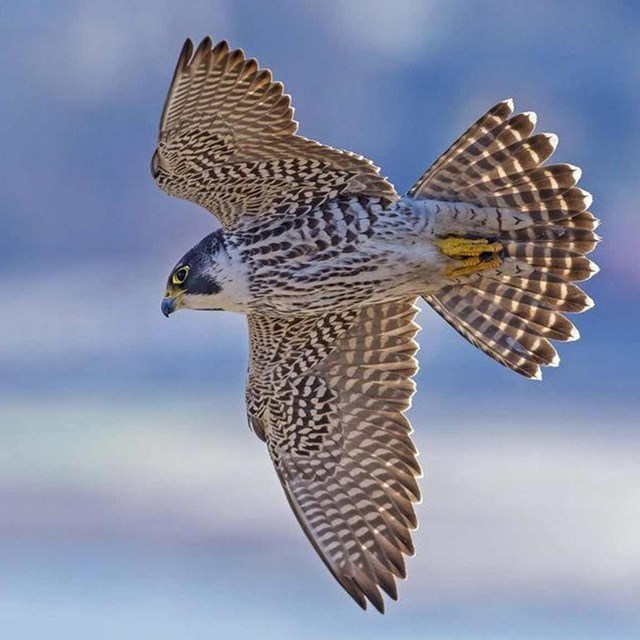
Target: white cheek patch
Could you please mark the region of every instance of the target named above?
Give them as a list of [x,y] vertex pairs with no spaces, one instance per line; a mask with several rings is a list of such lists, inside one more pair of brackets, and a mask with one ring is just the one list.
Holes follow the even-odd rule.
[[220,294],[209,295],[199,294],[185,294],[182,301],[185,308],[197,310],[219,310],[224,309],[220,298]]
[[220,289],[217,293],[208,294],[200,293],[186,293],[183,297],[183,306],[190,309],[207,310],[220,310],[240,312],[247,312],[249,299],[249,287],[245,271],[240,264],[239,268],[227,262],[227,264],[215,264],[206,274],[217,283]]
[[224,310],[246,312],[249,299],[249,282],[247,268],[238,252],[232,250],[231,252],[218,255],[216,261],[207,273],[220,285],[220,292],[215,296],[218,308],[223,308]]

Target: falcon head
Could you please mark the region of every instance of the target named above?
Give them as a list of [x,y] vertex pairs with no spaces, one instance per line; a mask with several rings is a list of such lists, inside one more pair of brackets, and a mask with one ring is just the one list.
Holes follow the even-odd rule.
[[216,231],[205,238],[190,250],[179,260],[169,276],[161,307],[162,313],[167,317],[176,310],[184,308],[200,310],[216,310],[245,311],[247,294],[246,273],[235,247],[230,247],[222,231]]

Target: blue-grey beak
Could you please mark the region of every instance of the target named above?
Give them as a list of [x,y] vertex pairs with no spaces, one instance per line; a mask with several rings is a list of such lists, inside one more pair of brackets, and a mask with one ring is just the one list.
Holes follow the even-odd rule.
[[161,306],[161,310],[164,316],[168,318],[176,309],[176,299],[173,297],[167,297],[162,300]]

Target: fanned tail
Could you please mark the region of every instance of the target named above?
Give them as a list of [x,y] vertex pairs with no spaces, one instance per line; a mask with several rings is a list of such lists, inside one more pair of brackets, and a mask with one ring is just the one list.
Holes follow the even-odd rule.
[[509,100],[497,104],[468,129],[423,175],[406,195],[411,198],[461,204],[440,207],[434,221],[435,237],[483,238],[499,242],[502,248],[500,266],[457,277],[435,294],[425,295],[427,302],[459,333],[498,362],[527,377],[541,378],[541,366],[557,366],[559,358],[550,340],[568,341],[579,338],[577,330],[563,314],[581,312],[593,306],[593,302],[574,282],[588,279],[598,271],[597,266],[585,256],[595,248],[600,238],[593,232],[599,223],[588,210],[591,195],[576,186],[580,176],[580,169],[568,164],[543,165],[556,148],[558,138],[552,134],[532,134],[537,120],[534,113],[513,114],[513,102]]

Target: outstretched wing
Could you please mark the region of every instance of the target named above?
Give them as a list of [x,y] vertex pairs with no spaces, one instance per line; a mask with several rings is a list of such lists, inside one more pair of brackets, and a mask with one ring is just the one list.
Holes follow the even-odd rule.
[[282,83],[273,82],[270,70],[260,69],[255,59],[246,59],[242,50],[231,50],[224,40],[213,46],[210,38],[205,38],[194,53],[191,41],[187,40],[180,55],[161,118],[158,145],[152,160],[152,173],[159,186],[168,193],[200,204],[219,218],[225,228],[232,228],[245,216],[273,213],[284,213],[315,206],[342,193],[357,193],[394,199],[398,197],[393,187],[370,161],[358,155],[328,147],[295,134],[297,127],[288,95],[284,94]]
[[249,314],[251,361],[247,394],[249,420],[253,429],[265,440],[289,502],[306,535],[333,575],[361,607],[366,608],[367,598],[381,612],[384,608],[380,588],[395,600],[397,596],[395,579],[406,577],[404,555],[414,553],[410,531],[418,526],[413,506],[420,498],[417,481],[420,471],[411,437],[412,427],[404,415],[414,391],[412,377],[417,370],[415,333],[419,330],[414,320],[417,311],[413,299],[370,306],[358,310],[287,320]]

